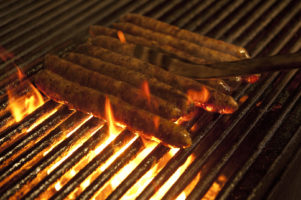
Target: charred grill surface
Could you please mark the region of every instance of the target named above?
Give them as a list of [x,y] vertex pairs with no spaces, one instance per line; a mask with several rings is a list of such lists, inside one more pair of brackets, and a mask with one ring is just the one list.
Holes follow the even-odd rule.
[[[300,51],[301,19],[301,4],[299,0],[283,1],[242,1],[238,0],[230,1],[193,0],[188,2],[176,0],[162,1],[101,1],[45,1],[33,4],[31,0],[21,1],[14,0],[0,2],[0,44],[9,52],[13,52],[15,56],[0,64],[0,117],[1,121],[0,136],[4,141],[10,141],[1,151],[1,164],[0,191],[3,199],[25,198],[30,199],[42,197],[57,199],[76,197],[90,198],[115,173],[134,159],[145,148],[138,137],[132,141],[127,151],[116,159],[110,167],[96,175],[89,183],[85,179],[98,170],[118,149],[127,144],[135,136],[126,131],[122,133],[97,155],[93,157],[65,182],[65,173],[82,158],[90,158],[86,152],[93,150],[106,134],[106,127],[97,131],[104,123],[82,113],[68,110],[64,107],[52,110],[60,105],[50,101],[16,124],[7,108],[8,103],[6,92],[7,84],[17,85],[14,62],[20,66],[29,78],[43,67],[38,58],[49,52],[64,52],[72,49],[88,37],[88,27],[93,24],[106,26],[118,21],[123,14],[132,12],[156,19],[198,33],[244,47],[252,57],[274,55]],[[186,196],[190,199],[214,198],[221,199],[274,199],[282,194],[289,199],[293,193],[284,187],[281,181],[286,178],[288,162],[297,160],[301,140],[300,123],[300,72],[295,70],[288,72],[266,73],[255,85],[243,84],[232,94],[237,101],[247,95],[247,100],[242,102],[236,114],[225,116],[199,111],[197,118],[188,123],[194,142],[190,148],[179,150],[162,168],[139,194],[138,199],[147,199],[153,196],[156,192],[193,153],[196,157],[174,184],[163,195],[162,199],[175,199],[189,185],[194,182]],[[158,163],[169,154],[169,148],[159,144],[133,169],[128,171],[128,176],[109,194],[108,199],[120,199],[142,177]],[[35,129],[25,131],[48,111],[54,112],[50,118],[42,121]],[[131,13],[125,16],[123,20],[141,27]],[[80,60],[77,54],[64,58],[72,62],[76,59]],[[285,186],[293,188],[292,177]],[[88,183],[86,189],[79,188]],[[173,94],[182,95],[176,90]],[[58,162],[55,169],[51,166]],[[60,162],[65,155],[70,155]],[[81,146],[72,150],[75,145]],[[127,83],[134,85],[129,79]],[[10,152],[7,156],[2,152]],[[164,33],[165,29],[159,30]]]

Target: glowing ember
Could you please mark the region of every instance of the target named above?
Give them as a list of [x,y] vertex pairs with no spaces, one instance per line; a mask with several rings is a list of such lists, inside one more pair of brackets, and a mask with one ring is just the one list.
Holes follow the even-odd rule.
[[118,30],[117,33],[117,35],[121,43],[126,43],[126,39],[124,33],[122,31]]
[[207,88],[203,87],[202,88],[200,91],[198,91],[191,89],[187,91],[188,100],[189,102],[193,102],[196,104],[194,105],[200,106],[208,101],[208,100],[210,96],[210,94]]

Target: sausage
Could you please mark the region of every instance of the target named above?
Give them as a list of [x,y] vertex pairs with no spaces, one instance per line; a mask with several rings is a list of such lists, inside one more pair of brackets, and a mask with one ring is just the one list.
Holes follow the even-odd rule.
[[116,65],[102,60],[98,58],[93,57],[82,54],[72,52],[67,55],[65,59],[78,64],[88,69],[111,77],[115,79],[123,81],[137,88],[141,88],[144,82],[147,81],[150,89],[150,93],[159,97],[166,100],[180,109],[183,113],[187,113],[191,109],[193,105],[188,103],[187,95],[183,92],[165,83],[161,82],[154,78],[146,75],[142,73],[128,69],[120,65]]
[[[179,58],[195,63],[199,63],[199,64],[207,62],[204,58],[200,58],[192,55],[180,49],[179,49],[167,44],[161,44],[154,40],[150,40],[141,36],[137,35],[130,34],[125,32],[124,34],[127,42],[130,43],[137,44],[145,46],[152,48],[159,49],[164,52],[176,55]],[[118,31],[119,30],[110,28],[99,26],[90,26],[90,31],[91,35],[95,36],[100,35],[105,35],[113,37],[117,37],[117,33]]]
[[[156,49],[157,50],[143,46],[126,43],[122,43],[117,39],[112,37],[100,35],[92,38],[89,38],[89,42],[94,45],[102,47],[124,55],[135,57],[161,67],[168,71],[178,72],[180,71],[173,68],[185,69],[185,67],[187,64],[176,58],[172,55],[164,53]],[[220,79],[203,79],[201,82],[218,90],[225,93],[231,93],[231,87],[224,81]],[[210,75],[215,74],[216,70],[212,68],[208,67],[204,65],[198,65],[198,71],[204,75],[208,75],[208,78],[210,78]],[[224,71],[228,69],[218,69]],[[223,71],[219,74],[224,74]],[[180,72],[176,74],[181,75]]]
[[191,79],[173,74],[159,67],[135,58],[113,52],[103,48],[94,46],[89,44],[85,44],[78,47],[77,51],[91,56],[96,57],[115,64],[121,65],[129,69],[143,73],[150,77],[154,77],[160,81],[170,85],[186,93],[192,94],[194,95],[187,95],[191,98],[188,99],[197,105],[202,107],[208,103],[216,109],[209,109],[222,113],[230,113],[235,111],[238,107],[236,101],[230,96],[224,94],[212,88],[206,86],[195,81]]
[[176,147],[188,147],[192,143],[190,135],[184,128],[164,118],[138,108],[125,102],[120,99],[110,95],[107,95],[94,89],[82,86],[77,83],[69,81],[52,72],[47,70],[42,70],[34,78],[35,83],[40,90],[51,98],[59,102],[63,102],[72,108],[82,111],[86,113],[90,113],[97,117],[104,119],[105,117],[105,107],[106,97],[110,100],[115,120],[120,123],[126,125],[130,130],[137,131],[138,133],[148,137],[154,137],[160,140],[164,143]]
[[151,94],[148,97],[142,89],[138,89],[125,82],[117,80],[99,73],[92,71],[73,63],[53,55],[47,55],[45,59],[45,63],[46,69],[50,70],[71,81],[77,81],[80,85],[92,88],[119,98],[126,102],[135,106],[153,113],[168,119],[176,119],[183,114],[180,109],[169,103],[169,102]]
[[143,28],[133,24],[125,22],[122,23],[114,23],[113,26],[114,28],[133,35],[142,37],[148,40],[154,41],[158,43],[157,49],[158,48],[165,50],[161,45],[165,45],[170,46],[183,51],[195,57],[204,59],[204,62],[200,63],[195,63],[197,64],[228,61],[238,60],[238,58],[229,54],[224,53],[213,49],[190,42],[186,40],[180,39],[169,34],[162,33],[152,30]]
[[132,23],[138,26],[155,31],[171,35],[180,39],[192,42],[205,47],[209,48],[229,54],[238,58],[249,58],[247,51],[242,47],[241,47],[218,40],[204,36],[198,34],[184,29],[181,29],[177,27],[151,18],[136,14],[125,14],[121,19],[122,22],[127,22]]

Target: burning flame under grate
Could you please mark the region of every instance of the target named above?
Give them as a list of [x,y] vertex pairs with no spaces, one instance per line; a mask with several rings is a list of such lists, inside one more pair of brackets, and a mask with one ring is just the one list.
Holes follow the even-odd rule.
[[[267,154],[270,158],[265,163],[272,166],[274,160],[289,159],[293,152],[287,149],[286,145],[294,150],[300,143],[300,129],[298,122],[300,115],[300,72],[293,71],[286,73],[271,73],[253,87],[245,86],[236,94],[237,99],[248,93],[248,97],[234,116],[218,116],[200,111],[195,119],[191,120],[186,126],[193,131],[195,144],[188,150],[170,149],[154,142],[144,141],[125,129],[119,134],[112,132],[105,122],[84,114],[70,110],[47,99],[43,104],[17,123],[6,107],[7,98],[5,94],[0,96],[1,107],[0,118],[0,191],[4,198],[48,198],[59,199],[80,197],[84,199],[121,199],[145,198],[184,199],[186,195],[191,199],[210,199],[226,197],[245,197],[244,191],[235,188],[244,186],[250,188],[246,195],[267,195],[258,189],[260,184],[251,182],[252,170],[257,167]],[[133,10],[180,26],[219,38],[228,34],[227,40],[246,46],[253,56],[283,52],[294,52],[300,49],[300,39],[293,34],[300,35],[300,20],[291,21],[292,18],[300,18],[300,5],[297,1],[287,2],[238,2],[233,3],[205,1],[200,5],[193,7],[199,1],[194,1],[189,5],[175,1],[168,3],[158,1],[157,3],[147,2],[146,6],[128,1],[113,6],[107,1],[90,12],[107,6],[118,11],[126,5],[125,13]],[[270,167],[264,172],[258,182],[267,185],[267,174],[277,171],[277,167]],[[275,145],[283,152],[279,155],[268,153],[268,147]],[[74,8],[76,12],[85,9],[78,6],[79,2],[75,1],[64,8]],[[261,23],[257,22],[258,12],[267,12],[267,16]],[[227,10],[234,9],[236,18],[232,18]],[[33,94],[30,86],[24,90],[24,94]],[[244,23],[240,21],[246,14],[251,15]],[[262,31],[267,25],[273,34]],[[191,10],[196,13],[188,16],[185,9]],[[1,68],[10,62],[14,62],[15,58],[10,58]],[[103,18],[101,15],[97,20],[92,19],[91,24]],[[115,16],[109,12],[104,17]],[[27,55],[29,51],[25,50],[20,52]],[[292,30],[288,34],[285,30]],[[253,145],[259,148],[249,147]],[[247,30],[252,30],[247,34]]]

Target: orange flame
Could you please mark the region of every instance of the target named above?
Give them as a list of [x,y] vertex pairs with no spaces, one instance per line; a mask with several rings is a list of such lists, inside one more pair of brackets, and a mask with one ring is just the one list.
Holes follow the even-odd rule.
[[[17,74],[20,81],[24,81],[20,83],[20,88],[29,88],[29,92],[25,95],[18,97],[19,96],[18,91],[19,88],[9,89],[8,87],[7,92],[7,93],[9,101],[9,105],[8,107],[10,110],[16,122],[17,122],[21,121],[24,117],[31,113],[43,104],[44,104],[44,101],[42,96],[39,92],[28,80],[24,80],[26,76],[24,74],[20,69],[15,63],[13,63],[17,69]],[[0,47],[0,58],[4,61],[6,61],[14,57],[13,53],[6,51],[1,45]]]
[[20,121],[29,114],[36,110],[39,107],[44,104],[44,101],[42,96],[38,90],[27,80],[25,80],[24,81],[25,76],[17,66],[18,74],[18,76],[20,80],[24,80],[20,86],[27,88],[29,88],[29,92],[27,94],[20,97],[17,90],[19,88],[13,89],[7,89],[7,91],[9,102],[9,106],[8,106],[16,122]]
[[105,104],[105,108],[106,120],[107,120],[109,133],[115,135],[120,133],[120,129],[118,128],[121,128],[115,125],[115,121],[112,110],[109,98],[107,96],[106,98]]
[[[184,164],[179,167],[173,174],[160,188],[151,198],[152,200],[161,199],[165,194],[171,187],[180,177],[181,175],[193,161],[196,158],[194,157],[196,156],[192,155],[188,157]],[[174,151],[177,152],[178,150]]]
[[195,89],[189,89],[187,92],[188,100],[189,102],[193,102],[196,104],[194,105],[200,106],[208,101],[209,97],[210,97],[210,93],[206,87],[201,87],[203,88],[199,91],[193,90]]
[[198,173],[196,177],[195,175],[195,178],[188,184],[190,185],[187,185],[183,192],[175,199],[177,200],[185,200],[186,198],[191,192],[193,190],[200,179],[201,175],[200,177],[200,173]]
[[126,43],[126,39],[124,33],[122,31],[118,30],[117,33],[117,35],[121,43]]
[[239,104],[240,102],[241,104],[245,102],[248,98],[248,95],[246,95],[242,96],[239,100]]
[[258,81],[260,77],[260,74],[254,74],[252,75],[251,75],[244,77],[244,80],[249,83],[254,83]]
[[158,130],[159,126],[159,122],[160,124],[159,120],[160,120],[159,116],[155,116],[153,120],[154,122],[155,129]]
[[148,82],[146,81],[145,80],[142,84],[142,89],[146,98],[147,98],[148,103],[150,106],[150,95],[151,95]]
[[194,117],[196,116],[197,112],[197,110],[194,110],[178,118],[174,123],[177,124],[181,125],[182,124],[189,121]]
[[217,181],[214,182],[206,193],[203,197],[202,200],[214,200],[222,188],[225,184],[227,180],[227,179],[224,175],[220,175],[217,180]]

